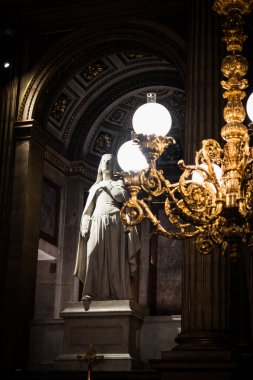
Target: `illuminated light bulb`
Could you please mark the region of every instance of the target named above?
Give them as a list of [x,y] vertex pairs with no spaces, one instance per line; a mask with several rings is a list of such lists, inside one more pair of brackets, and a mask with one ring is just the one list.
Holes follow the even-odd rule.
[[147,93],[147,102],[138,108],[135,112],[133,116],[132,122],[133,128],[136,134],[151,135],[153,134],[159,136],[165,136],[169,132],[172,123],[172,119],[170,113],[167,108],[160,104],[156,102],[156,94],[152,93]]
[[252,122],[253,120],[253,94],[252,92],[248,99],[246,105],[246,109],[248,116]]
[[[203,184],[205,180],[204,175],[205,177],[204,171],[203,173],[200,171],[194,171],[192,174],[192,181],[197,183],[199,184]],[[221,184],[222,176],[222,171],[221,167],[216,164],[212,164],[214,172],[216,176],[218,183]],[[200,166],[208,172],[208,165],[206,164],[201,164]],[[210,184],[215,193],[216,193],[216,189],[214,185],[210,182],[207,180]]]
[[141,151],[138,144],[136,143],[132,140],[125,142],[119,149],[117,155],[118,162],[122,170],[126,172],[131,171],[137,172],[147,168],[149,166],[145,157]]

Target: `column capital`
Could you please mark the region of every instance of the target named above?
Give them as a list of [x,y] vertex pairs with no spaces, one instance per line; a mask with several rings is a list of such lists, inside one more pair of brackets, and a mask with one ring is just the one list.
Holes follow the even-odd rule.
[[29,140],[31,137],[32,130],[33,128],[37,123],[35,120],[18,120],[14,122],[15,134],[16,140]]
[[48,140],[44,132],[39,126],[38,122],[34,119],[30,119],[32,120],[18,120],[14,122],[15,132],[16,141],[26,140],[30,140],[32,137],[32,140],[40,145],[45,146]]

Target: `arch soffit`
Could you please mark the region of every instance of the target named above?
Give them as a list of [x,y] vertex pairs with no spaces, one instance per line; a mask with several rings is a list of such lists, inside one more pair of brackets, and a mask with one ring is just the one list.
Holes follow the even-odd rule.
[[98,50],[101,56],[101,46],[105,49],[110,47],[111,51],[120,46],[122,41],[131,41],[136,45],[137,44],[170,62],[176,67],[183,81],[185,77],[185,68],[186,64],[185,53],[185,43],[174,32],[163,26],[152,22],[140,21],[138,23],[132,22],[122,24],[116,24],[95,29],[87,29],[73,34],[60,43],[48,53],[38,67],[34,75],[28,84],[26,90],[22,99],[18,117],[19,120],[32,119],[36,117],[40,109],[44,109],[43,104],[47,101],[50,90],[59,87],[62,83],[64,78],[69,78],[80,69],[84,62],[88,62],[91,57],[95,58]]

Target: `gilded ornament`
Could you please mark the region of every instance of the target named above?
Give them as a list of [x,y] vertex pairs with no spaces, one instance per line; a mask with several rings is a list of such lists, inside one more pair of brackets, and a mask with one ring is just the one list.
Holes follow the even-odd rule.
[[250,13],[253,7],[253,0],[215,0],[214,3],[213,8],[218,14],[223,15],[229,15],[229,14],[234,12],[238,12],[241,14],[245,14]]
[[246,58],[240,55],[227,55],[223,60],[221,69],[222,73],[225,77],[235,76],[238,77],[242,77],[246,75],[248,68],[248,64]]
[[[225,141],[224,148],[216,141],[212,139],[203,140],[201,149],[195,153],[195,165],[186,165],[182,159],[178,164],[182,171],[179,181],[174,184],[165,178],[163,172],[156,169],[156,162],[168,145],[175,143],[171,137],[136,135],[136,141],[147,158],[149,163],[149,168],[137,173],[122,173],[124,181],[130,192],[130,198],[125,204],[121,211],[121,220],[130,228],[145,219],[149,220],[153,226],[154,232],[173,239],[182,239],[195,237],[196,248],[203,254],[207,254],[216,246],[220,247],[223,254],[229,252],[232,259],[236,259],[238,255],[238,246],[243,243],[253,246],[253,149],[249,145],[252,130],[247,128],[243,123],[246,114],[242,101],[249,82],[244,78],[248,69],[248,64],[246,58],[237,53],[241,50],[246,37],[242,29],[242,15],[250,12],[253,7],[253,0],[216,0],[213,5],[216,12],[227,17],[223,29],[228,54],[223,60],[221,70],[226,79],[221,82],[224,92],[223,96],[227,101],[224,110],[224,117],[226,124],[221,131],[221,136]],[[155,197],[165,197],[164,206],[165,213],[168,219],[176,228],[171,231],[165,229],[149,207]]]

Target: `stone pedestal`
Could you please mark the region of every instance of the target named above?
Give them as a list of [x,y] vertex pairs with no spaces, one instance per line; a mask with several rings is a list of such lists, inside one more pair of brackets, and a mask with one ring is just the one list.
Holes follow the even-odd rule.
[[174,380],[204,380],[231,380],[240,379],[237,376],[237,365],[232,361],[231,352],[224,350],[219,351],[217,350],[194,350],[190,351],[186,350],[187,351],[177,351],[163,352],[160,360],[151,360],[151,368],[155,369],[159,371],[161,380],[173,379]]
[[116,300],[112,301],[93,301],[89,310],[85,311],[81,302],[68,304],[61,314],[61,316],[64,320],[64,338],[63,353],[55,360],[55,370],[79,370],[87,366],[86,362],[79,358],[85,355],[90,344],[93,345],[97,355],[103,356],[103,359],[97,360],[92,363],[92,371],[108,371],[115,370],[124,371],[143,368],[143,364],[140,359],[140,345],[139,340],[140,330],[144,316],[148,314],[147,308],[129,300]]

